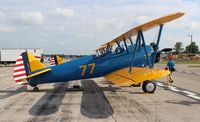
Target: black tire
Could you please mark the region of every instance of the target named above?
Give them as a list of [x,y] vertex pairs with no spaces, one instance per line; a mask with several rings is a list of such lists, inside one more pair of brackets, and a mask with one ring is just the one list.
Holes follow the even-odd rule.
[[38,87],[34,87],[33,90],[34,92],[38,92],[39,90],[39,88]]
[[149,93],[154,93],[154,92],[156,89],[156,84],[154,82],[150,81],[144,81],[142,85],[142,88],[144,92]]
[[81,87],[78,85],[73,85],[73,88],[75,88],[79,89]]

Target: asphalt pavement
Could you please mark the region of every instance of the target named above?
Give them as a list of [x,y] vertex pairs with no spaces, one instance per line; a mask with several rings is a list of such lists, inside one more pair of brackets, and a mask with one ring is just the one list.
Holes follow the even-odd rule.
[[[50,84],[44,84],[39,86],[40,90],[39,92],[27,91],[26,86],[17,85],[12,78],[12,73],[13,67],[0,67],[0,121],[13,121],[17,122],[28,121],[35,122],[42,121],[40,122],[61,121],[65,122],[70,121],[74,122],[75,121],[86,122],[90,121],[101,122],[117,122],[115,121],[124,122],[147,122],[145,121],[152,122],[180,122],[196,122],[200,121],[200,74],[200,67],[188,67],[188,65],[176,65],[176,71],[172,75],[174,82],[170,85],[169,89],[166,89],[166,78],[158,79],[156,80],[157,88],[155,94],[149,94],[143,93],[141,87],[119,87],[115,85],[112,85],[102,77],[100,78],[72,81],[64,83]],[[73,85],[80,85],[80,88],[73,88]],[[156,65],[161,68],[165,65]]]

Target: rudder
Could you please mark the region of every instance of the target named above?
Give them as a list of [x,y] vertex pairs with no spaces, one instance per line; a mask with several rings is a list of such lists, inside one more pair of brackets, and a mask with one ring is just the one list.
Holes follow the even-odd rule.
[[45,65],[41,63],[38,59],[29,52],[23,52],[17,59],[15,64],[14,67],[13,77],[15,81],[19,84],[23,85],[27,85],[28,84],[27,77],[33,72],[40,69],[45,68]]

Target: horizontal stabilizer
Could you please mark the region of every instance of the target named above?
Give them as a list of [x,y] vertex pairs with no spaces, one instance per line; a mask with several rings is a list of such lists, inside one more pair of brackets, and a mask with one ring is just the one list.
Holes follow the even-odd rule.
[[121,69],[113,72],[105,76],[106,79],[117,85],[121,86],[125,86],[136,85],[144,81],[148,80],[152,80],[160,78],[166,76],[170,74],[170,71],[161,69],[150,68],[146,68],[134,67],[132,69],[132,73],[129,73],[129,67],[128,67]]
[[47,68],[40,70],[36,71],[33,73],[32,73],[28,76],[25,78],[30,78],[41,74],[45,73],[52,70],[50,69],[52,68]]

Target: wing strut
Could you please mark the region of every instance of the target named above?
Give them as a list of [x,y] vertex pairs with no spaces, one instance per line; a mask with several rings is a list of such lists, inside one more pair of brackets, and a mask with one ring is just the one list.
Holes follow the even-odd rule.
[[129,39],[131,43],[132,46],[133,44],[131,37]]
[[[131,64],[129,69],[129,73],[133,72],[132,71],[132,69],[134,62],[135,55],[138,44],[140,49],[141,47],[141,40],[143,45],[143,46],[147,59],[149,67],[150,68],[152,68],[154,65],[158,49],[158,48],[160,41],[161,36],[163,27],[163,24],[161,24],[159,29],[159,33],[157,38],[156,47],[154,51],[153,59],[152,64],[148,55],[146,46],[144,36],[142,31],[139,31],[137,35],[136,42],[133,49],[133,53],[131,61]],[[132,41],[131,39],[130,37],[130,41]]]
[[158,48],[158,46],[160,42],[161,34],[162,34],[163,24],[161,24],[159,29],[159,33],[157,38],[156,47],[154,51],[154,55],[152,65],[153,68],[154,66],[154,65],[156,58],[159,46]]
[[149,57],[147,51],[145,41],[143,34],[142,30],[141,32],[140,30],[139,33],[142,39],[143,46],[147,59],[149,67],[150,69],[151,67],[151,65]]
[[124,42],[127,53],[129,53],[128,49],[125,38],[123,38],[123,42]]
[[[136,41],[135,45],[133,49],[133,53],[131,61],[131,64],[129,69],[129,73],[133,72],[132,71],[132,69],[134,62],[135,55],[137,46],[139,41],[141,41],[139,32],[136,39]],[[131,40],[131,39],[130,38],[130,40]]]

